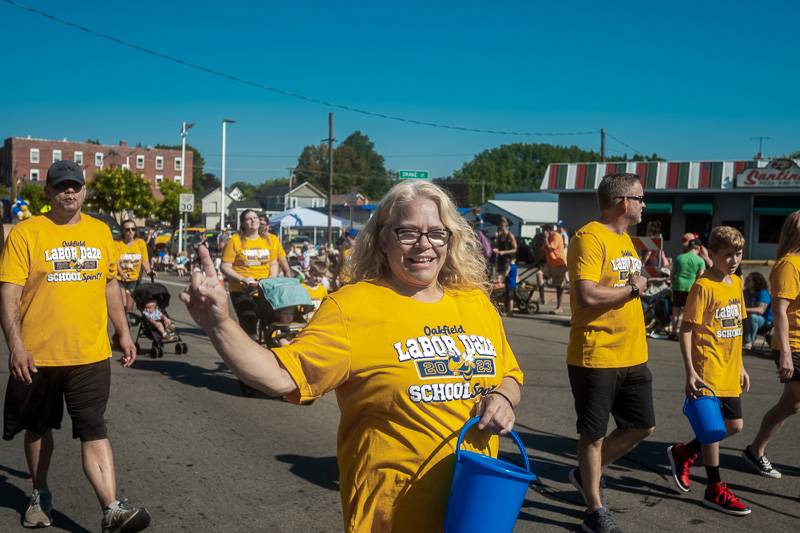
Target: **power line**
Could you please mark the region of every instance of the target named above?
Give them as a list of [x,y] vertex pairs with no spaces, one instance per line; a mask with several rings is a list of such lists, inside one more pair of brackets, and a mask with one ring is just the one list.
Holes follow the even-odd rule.
[[[471,157],[475,155],[474,153],[466,153],[462,154],[397,154],[383,155],[384,159],[393,158],[438,158],[461,157]],[[244,158],[285,159],[296,159],[299,154],[289,155],[263,154],[226,154],[226,157]],[[212,153],[208,154],[203,154],[203,157],[221,157],[221,154],[217,153]]]
[[557,132],[542,132],[510,131],[474,128],[426,121],[385,114],[311,97],[287,90],[267,85],[230,74],[208,67],[187,61],[159,51],[129,42],[120,38],[109,35],[61,18],[36,8],[20,4],[12,0],[2,0],[7,4],[45,18],[55,22],[134,50],[196,70],[242,84],[258,88],[285,96],[329,107],[378,118],[422,126],[467,132],[515,136],[548,137],[594,135],[597,131]]
[[644,155],[643,153],[635,148],[616,137],[606,131],[606,135],[617,142],[623,146],[628,148],[634,151],[635,154]]

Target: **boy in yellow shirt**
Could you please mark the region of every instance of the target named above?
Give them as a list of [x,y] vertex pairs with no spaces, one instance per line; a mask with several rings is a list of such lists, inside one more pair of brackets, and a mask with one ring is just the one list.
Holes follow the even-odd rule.
[[[710,233],[709,244],[713,266],[700,277],[691,289],[686,302],[680,333],[680,346],[686,373],[686,394],[693,398],[709,392],[699,387],[705,386],[713,390],[720,400],[728,437],[741,431],[743,426],[740,393],[749,390],[749,377],[743,366],[742,355],[743,320],[746,316],[746,309],[743,303],[743,282],[735,273],[742,259],[744,239],[740,232],[733,227],[719,226]],[[743,516],[751,513],[751,509],[738,499],[720,478],[719,467],[719,443],[703,444],[695,439],[686,444],[681,443],[668,447],[667,453],[677,487],[682,493],[690,490],[690,470],[701,450],[708,477],[703,505],[730,515]]]

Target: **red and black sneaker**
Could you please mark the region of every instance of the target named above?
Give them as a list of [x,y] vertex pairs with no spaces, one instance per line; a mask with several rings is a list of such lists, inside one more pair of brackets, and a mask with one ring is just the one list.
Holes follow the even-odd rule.
[[751,509],[739,500],[728,487],[725,482],[711,484],[707,487],[703,503],[707,507],[712,508],[727,514],[738,516],[745,516],[751,514]]
[[667,454],[672,470],[672,476],[678,489],[682,492],[689,492],[691,483],[690,476],[690,469],[698,458],[698,453],[692,454],[685,449],[685,444],[681,443],[667,447]]

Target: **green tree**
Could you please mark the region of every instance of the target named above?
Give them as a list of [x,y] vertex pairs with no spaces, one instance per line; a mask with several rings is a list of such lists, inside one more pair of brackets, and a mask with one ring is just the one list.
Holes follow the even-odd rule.
[[[199,203],[203,192],[207,191],[207,180],[204,174],[204,169],[205,161],[198,149],[187,143],[186,148],[187,152],[191,151],[193,160],[192,175],[192,191],[195,195],[195,202]],[[182,150],[181,144],[175,145],[164,145],[158,144],[155,148],[164,149]]]
[[120,221],[123,211],[133,212],[137,217],[147,217],[152,213],[155,203],[150,182],[140,175],[128,169],[116,167],[98,171],[93,181],[87,183],[88,195],[87,204],[90,209],[101,211],[110,214]]
[[44,193],[44,186],[39,182],[34,182],[28,181],[23,186],[19,194],[19,196],[28,202],[30,212],[35,215],[41,213],[41,208],[51,203]]
[[[391,185],[392,180],[384,165],[384,158],[375,149],[374,143],[365,135],[359,131],[355,131],[344,140],[338,147],[334,148],[334,179],[333,188],[335,194],[358,191],[370,198],[378,198],[384,194]],[[323,191],[328,191],[328,145],[323,143],[319,145],[309,145],[304,148],[299,157],[295,173],[301,182],[309,182]]]
[[[460,169],[454,172],[452,178],[445,179],[444,183],[450,181],[461,182],[467,185],[469,204],[479,204],[483,200],[490,199],[499,192],[534,191],[539,189],[549,163],[587,162],[600,160],[600,153],[590,150],[585,150],[575,146],[560,146],[547,144],[525,143],[514,143],[483,151],[477,155]],[[649,157],[638,155],[631,160],[627,156],[606,158],[609,161],[646,160],[664,160],[655,154]]]
[[179,194],[189,192],[186,188],[182,186],[179,182],[165,180],[160,183],[160,191],[162,195],[162,199],[157,202],[154,215],[161,220],[170,223],[173,228],[177,228],[180,215],[179,208]]

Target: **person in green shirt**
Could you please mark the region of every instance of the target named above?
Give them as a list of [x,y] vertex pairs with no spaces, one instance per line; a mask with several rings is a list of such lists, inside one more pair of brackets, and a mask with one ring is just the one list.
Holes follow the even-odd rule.
[[704,272],[707,263],[699,256],[702,244],[699,239],[695,238],[684,243],[684,252],[675,258],[672,267],[671,279],[672,289],[672,326],[670,338],[677,340],[677,332],[682,320],[683,311],[689,291],[695,282]]

